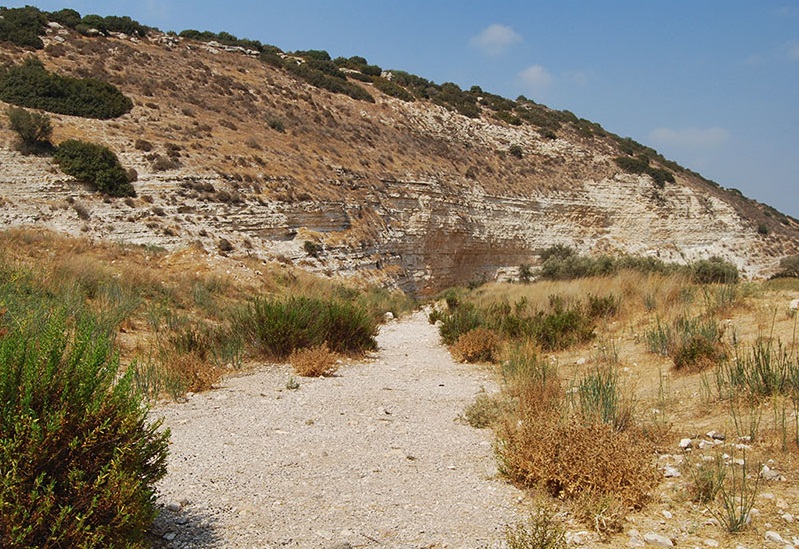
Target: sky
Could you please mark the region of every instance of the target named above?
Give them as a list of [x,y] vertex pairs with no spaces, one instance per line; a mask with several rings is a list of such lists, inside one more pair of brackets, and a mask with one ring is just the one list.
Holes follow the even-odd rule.
[[556,109],[563,109],[600,124],[607,130],[655,148],[665,156],[719,183],[799,219],[799,0],[479,0],[230,0],[223,2],[204,0],[97,0],[0,2],[9,8],[29,4],[48,11],[69,7],[85,14],[129,16],[143,24],[166,31],[197,30],[223,31],[277,46],[284,51],[326,49],[333,57],[358,55],[386,69],[402,69],[438,83],[454,82],[466,90],[475,84],[490,92],[514,99],[522,95]]

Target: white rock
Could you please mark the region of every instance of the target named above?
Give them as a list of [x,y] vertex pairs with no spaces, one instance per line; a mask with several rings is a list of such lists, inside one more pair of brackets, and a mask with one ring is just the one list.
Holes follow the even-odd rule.
[[690,438],[685,438],[681,439],[679,444],[680,448],[685,449],[687,449],[691,447],[692,443],[692,439]]
[[661,514],[662,514],[664,518],[668,519],[672,519],[673,518],[673,514],[669,511],[667,510],[663,510]]
[[789,513],[786,513],[781,516],[783,520],[789,523],[795,522],[794,521],[794,517],[793,515]]
[[799,299],[793,299],[789,304],[789,308],[794,311],[799,310]]
[[719,547],[719,543],[717,540],[711,539],[708,539],[704,540],[704,545],[708,547]]
[[670,538],[653,532],[650,532],[644,535],[644,540],[647,544],[656,546],[661,547],[670,548],[674,546]]
[[664,476],[667,478],[677,478],[682,476],[680,471],[677,468],[668,466],[664,468]]
[[765,537],[766,541],[770,541],[774,543],[785,544],[786,542],[778,532],[772,530],[765,532]]
[[383,315],[384,322],[389,322],[393,320],[394,320],[395,316],[394,315],[390,310]]
[[180,502],[176,501],[170,501],[165,505],[165,509],[172,512],[180,512],[183,506]]

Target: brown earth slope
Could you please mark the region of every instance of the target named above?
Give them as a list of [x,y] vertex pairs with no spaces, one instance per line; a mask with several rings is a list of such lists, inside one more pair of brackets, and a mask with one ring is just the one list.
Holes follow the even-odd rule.
[[565,124],[554,134],[532,124],[512,125],[499,120],[484,106],[482,116],[472,119],[427,101],[406,102],[383,94],[370,83],[356,82],[375,98],[374,104],[321,90],[250,55],[155,32],[140,40],[124,36],[88,37],[51,25],[42,51],[32,52],[0,43],[0,63],[11,63],[33,54],[58,74],[100,78],[116,85],[135,102],[131,113],[107,122],[53,114],[55,144],[71,136],[105,144],[118,154],[124,166],[138,171],[137,199],[110,199],[97,196],[60,173],[48,157],[24,157],[13,149],[14,133],[0,128],[0,222],[4,226],[40,225],[73,234],[173,248],[195,243],[215,252],[223,241],[225,253],[298,263],[309,269],[392,283],[412,292],[430,292],[453,284],[513,275],[520,264],[535,264],[539,249],[559,242],[585,252],[651,254],[666,260],[687,261],[718,255],[734,262],[749,277],[773,273],[781,257],[798,252],[799,222],[684,170],[675,171],[676,181],[659,188],[650,176],[624,173],[612,159],[622,154],[622,140],[603,131],[585,131],[585,124]]

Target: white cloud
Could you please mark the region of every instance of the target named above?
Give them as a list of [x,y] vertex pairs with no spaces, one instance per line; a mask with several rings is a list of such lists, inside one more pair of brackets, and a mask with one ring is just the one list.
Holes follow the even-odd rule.
[[522,37],[511,28],[507,26],[499,24],[492,24],[485,29],[479,34],[471,39],[470,43],[475,47],[489,55],[499,55],[515,44],[522,42]]
[[685,128],[681,129],[665,128],[658,128],[650,132],[649,137],[655,142],[661,145],[681,147],[688,147],[696,149],[714,149],[722,146],[729,140],[730,136],[729,131],[723,128],[713,127],[704,129],[696,128]]
[[518,74],[525,87],[529,92],[541,93],[547,89],[553,82],[553,77],[549,71],[543,66],[536,64],[525,69]]

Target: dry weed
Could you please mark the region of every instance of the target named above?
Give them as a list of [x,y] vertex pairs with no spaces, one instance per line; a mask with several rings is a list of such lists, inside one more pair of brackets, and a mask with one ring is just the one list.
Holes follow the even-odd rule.
[[169,354],[161,360],[166,372],[166,376],[174,380],[177,385],[183,387],[183,392],[199,392],[208,390],[218,383],[223,374],[223,370],[198,356],[194,353],[181,353],[175,352]]
[[452,354],[458,361],[467,363],[482,362],[491,362],[495,360],[499,343],[499,338],[497,334],[491,330],[483,327],[479,327],[461,335],[456,343],[452,348]]
[[507,421],[500,426],[498,450],[504,473],[517,482],[526,486],[539,486],[555,497],[572,500],[588,494],[599,496],[614,496],[627,509],[640,509],[649,500],[649,494],[660,478],[652,458],[653,446],[644,436],[634,430],[619,432],[609,425],[600,423],[586,425],[573,419],[561,419],[555,413],[536,416],[529,416],[515,422]]
[[309,348],[294,350],[289,357],[289,362],[299,375],[307,377],[317,377],[333,374],[338,368],[338,355],[328,349],[327,343],[321,345]]

